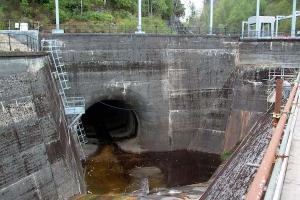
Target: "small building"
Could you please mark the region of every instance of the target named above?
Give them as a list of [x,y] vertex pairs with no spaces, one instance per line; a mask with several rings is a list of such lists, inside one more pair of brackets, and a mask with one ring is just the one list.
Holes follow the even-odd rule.
[[[248,24],[248,32],[247,37],[266,38],[270,38],[274,37],[275,24],[276,18],[273,16],[259,16],[259,18],[257,22],[257,16],[252,16],[250,17],[249,17],[247,22],[243,22],[243,34],[245,37],[244,28],[244,24]],[[258,22],[258,32],[256,29],[256,23]]]

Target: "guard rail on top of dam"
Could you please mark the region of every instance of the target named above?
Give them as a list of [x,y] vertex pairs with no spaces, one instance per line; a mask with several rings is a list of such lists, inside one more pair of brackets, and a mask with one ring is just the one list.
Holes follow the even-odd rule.
[[[299,187],[295,181],[299,177],[299,173],[295,173],[300,167],[299,163],[295,163],[295,157],[300,150],[295,147],[291,150],[291,145],[295,145],[295,140],[297,144],[297,137],[295,138],[295,132],[299,131],[299,126],[298,115],[300,90],[299,89],[300,73],[299,73],[290,94],[286,104],[284,108],[281,112],[279,122],[273,130],[272,138],[264,155],[263,159],[258,168],[256,174],[247,194],[246,199],[249,200],[258,200],[264,198],[265,200],[292,199],[291,197],[296,194]],[[293,187],[295,191],[286,192],[285,184],[289,184],[289,187]],[[287,172],[287,166],[290,159],[292,163]],[[293,179],[291,184],[291,180],[285,181],[286,178]],[[266,193],[264,193],[265,187],[266,185],[267,187]],[[280,148],[278,153],[276,148]],[[275,165],[273,166],[274,158],[275,160]],[[292,176],[288,174],[292,172]],[[289,158],[291,154],[293,156],[290,158]]]

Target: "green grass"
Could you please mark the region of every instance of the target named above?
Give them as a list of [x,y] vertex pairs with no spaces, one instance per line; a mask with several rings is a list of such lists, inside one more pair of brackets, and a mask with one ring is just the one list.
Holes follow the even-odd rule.
[[220,156],[221,160],[224,161],[228,159],[230,156],[231,158],[231,156],[233,152],[229,151],[224,151]]

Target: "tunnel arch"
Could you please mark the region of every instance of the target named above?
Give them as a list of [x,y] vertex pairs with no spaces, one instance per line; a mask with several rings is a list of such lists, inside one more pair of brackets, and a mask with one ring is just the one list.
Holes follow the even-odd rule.
[[111,143],[137,137],[138,132],[139,128],[139,123],[138,116],[134,108],[124,100],[109,99],[105,99],[97,102],[88,108],[85,113],[82,117],[82,122],[86,132],[88,138],[92,138],[96,139],[100,143]]
[[[125,89],[119,85],[115,84],[111,85],[106,85],[102,88],[94,92],[90,95],[86,97],[86,112],[81,118],[85,127],[87,134],[88,140],[91,141],[91,137],[95,138],[95,134],[93,137],[89,132],[91,131],[91,126],[87,125],[85,117],[90,114],[90,110],[95,109],[97,105],[102,104],[102,110],[110,107],[112,111],[124,110],[125,115],[129,116],[130,120],[128,121],[127,126],[127,131],[131,126],[132,131],[131,134],[123,134],[123,137],[120,130],[119,133],[119,137],[106,138],[111,142],[115,142],[119,145],[120,143],[125,142],[129,140],[134,140],[137,145],[140,144],[140,139],[143,115],[143,111],[145,110],[146,106],[146,102],[139,92],[135,92],[129,87]],[[117,135],[118,130],[116,130],[115,135],[113,132],[113,136]],[[126,124],[125,122],[123,128],[126,129]],[[101,113],[95,114],[101,117]],[[132,122],[133,126],[128,125]],[[122,111],[118,113],[122,115]],[[114,130],[109,130],[112,131],[114,132]],[[116,107],[116,109],[112,108]]]

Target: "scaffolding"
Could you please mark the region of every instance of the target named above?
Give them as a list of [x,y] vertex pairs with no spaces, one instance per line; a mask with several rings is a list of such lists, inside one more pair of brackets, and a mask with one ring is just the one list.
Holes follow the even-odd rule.
[[71,88],[68,74],[66,71],[64,61],[63,63],[62,50],[61,52],[62,44],[57,40],[41,40],[42,50],[47,51],[50,56],[51,63],[54,68],[52,74],[56,81],[61,99],[64,107],[64,111],[68,119],[69,124],[68,125],[69,130],[76,136],[80,147],[81,158],[85,161],[85,155],[83,147],[88,142],[86,136],[83,125],[82,124],[81,117],[85,112],[85,99],[82,97],[68,97],[65,92]]

